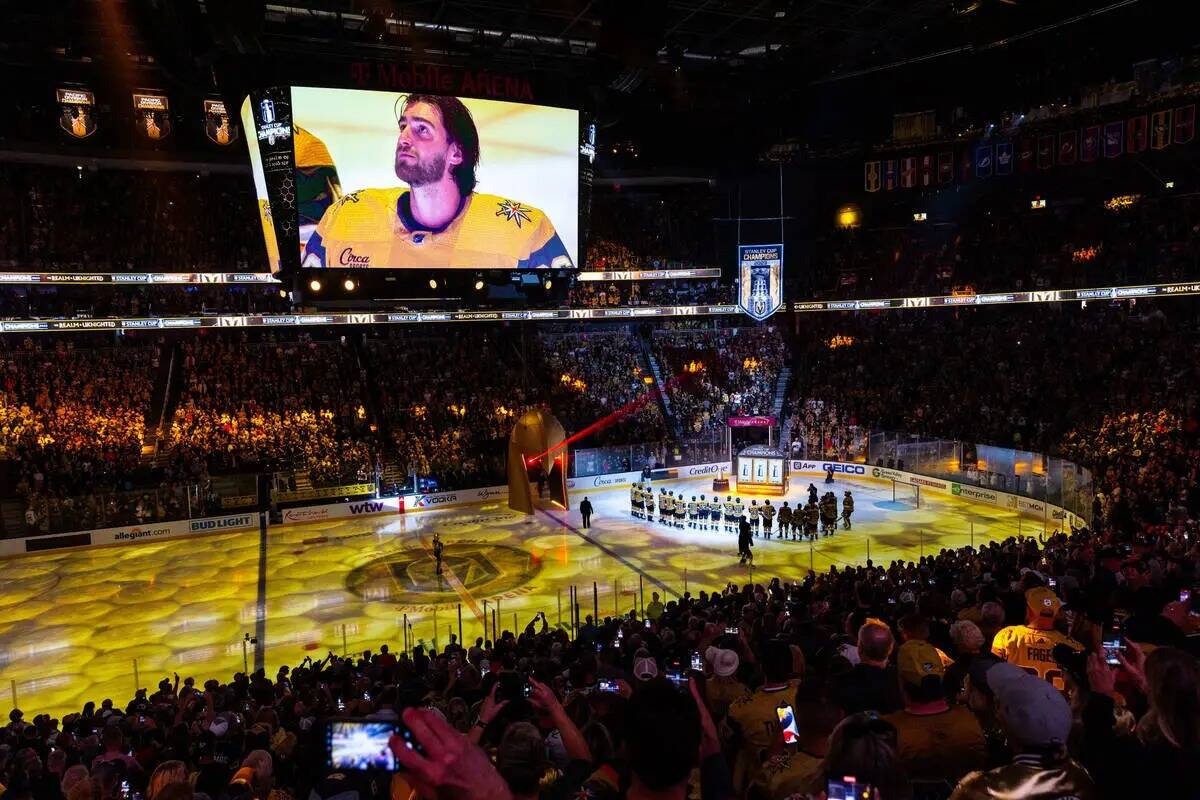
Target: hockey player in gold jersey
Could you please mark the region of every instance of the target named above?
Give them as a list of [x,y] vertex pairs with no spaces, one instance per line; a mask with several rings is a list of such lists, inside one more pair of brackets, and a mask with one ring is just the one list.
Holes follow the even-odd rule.
[[479,135],[469,111],[458,98],[415,94],[406,97],[399,109],[394,171],[407,186],[363,189],[348,193],[326,211],[306,246],[302,266],[309,268],[483,268],[504,269],[571,268],[573,262],[550,220],[542,211],[518,201],[476,192],[476,171],[480,158]]

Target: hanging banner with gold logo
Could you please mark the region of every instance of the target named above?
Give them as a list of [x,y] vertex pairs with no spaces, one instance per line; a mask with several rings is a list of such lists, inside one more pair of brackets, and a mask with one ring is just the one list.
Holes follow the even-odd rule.
[[204,99],[205,133],[210,140],[219,145],[228,145],[237,140],[239,133],[238,124],[228,116],[224,100]]
[[95,133],[97,127],[95,115],[95,102],[93,92],[84,89],[65,87],[61,87],[56,90],[57,101],[60,107],[59,122],[60,128],[73,137],[80,139],[86,138]]
[[136,115],[136,123],[139,130],[146,138],[155,141],[162,140],[171,134],[171,127],[168,98],[164,95],[156,93],[133,93],[133,102]]
[[783,244],[765,245],[739,245],[739,280],[738,303],[741,310],[756,320],[761,321],[775,313],[782,305],[782,278]]

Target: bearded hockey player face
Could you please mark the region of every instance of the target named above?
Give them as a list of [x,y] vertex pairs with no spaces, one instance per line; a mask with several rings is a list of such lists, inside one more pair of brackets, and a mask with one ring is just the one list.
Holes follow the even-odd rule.
[[463,162],[462,149],[448,137],[439,108],[423,102],[406,105],[398,121],[399,127],[395,158],[395,172],[398,178],[414,188],[436,183],[444,179],[453,183],[450,170]]

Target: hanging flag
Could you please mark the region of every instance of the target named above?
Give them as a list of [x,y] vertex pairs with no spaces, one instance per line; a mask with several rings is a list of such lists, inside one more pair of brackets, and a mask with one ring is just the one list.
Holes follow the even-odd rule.
[[[1128,119],[1126,142],[1127,153],[1141,152],[1147,149],[1148,123],[1146,115],[1142,115]],[[1170,136],[1169,126],[1165,131],[1168,141]]]
[[1192,141],[1194,134],[1196,106],[1192,105],[1176,108],[1174,114],[1175,125],[1174,144],[1186,144]]
[[953,151],[943,151],[938,153],[938,184],[952,183],[954,178],[953,155]]
[[1058,142],[1058,163],[1061,165],[1072,165],[1076,162],[1078,155],[1078,130],[1060,131]]
[[1105,158],[1115,158],[1120,156],[1123,151],[1123,138],[1124,124],[1121,122],[1113,122],[1105,124],[1103,132],[1103,150]]
[[995,146],[995,174],[998,176],[1005,175],[1011,175],[1013,167],[1013,145],[1011,141],[998,142]]
[[78,139],[86,138],[94,133],[97,128],[95,113],[95,99],[93,93],[86,89],[74,87],[62,87],[56,89],[56,97],[60,107],[58,122],[61,129],[68,134]]
[[1037,169],[1044,170],[1050,169],[1054,163],[1055,138],[1053,134],[1039,136],[1037,146]]
[[168,98],[163,94],[155,92],[133,93],[133,104],[136,114],[136,124],[140,133],[150,140],[160,140],[170,135],[171,131],[171,123]]
[[900,185],[904,188],[914,188],[916,179],[916,158],[912,156],[901,159],[900,180]]
[[883,161],[883,188],[887,191],[891,191],[895,189],[897,184],[897,163],[895,159],[887,159]]
[[1019,142],[1019,147],[1017,157],[1018,168],[1020,172],[1025,173],[1032,171],[1034,167],[1036,150],[1035,140],[1031,137],[1022,137]]
[[1085,163],[1090,163],[1095,161],[1099,158],[1101,138],[1101,126],[1097,125],[1088,126],[1083,129],[1082,143],[1080,156],[1080,160]]
[[930,153],[921,156],[920,165],[920,186],[925,187],[933,186],[934,178],[934,155]]
[[1156,150],[1164,149],[1171,144],[1172,120],[1172,111],[1169,109],[1155,112],[1151,116],[1150,131],[1151,147]]
[[878,192],[880,188],[880,161],[870,161],[865,163],[864,168],[864,189],[868,192]]
[[219,145],[228,145],[237,140],[239,132],[237,123],[231,119],[227,111],[223,100],[205,99],[203,104],[205,119],[205,134],[210,140]]
[[975,175],[979,178],[986,178],[991,176],[993,171],[993,146],[989,144],[976,147],[975,156]]

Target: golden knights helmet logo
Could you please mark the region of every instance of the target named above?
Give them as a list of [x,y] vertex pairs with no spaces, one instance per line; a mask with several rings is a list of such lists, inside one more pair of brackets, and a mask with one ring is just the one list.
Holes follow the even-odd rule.
[[747,314],[760,322],[775,313],[782,305],[782,264],[783,244],[767,245],[739,245],[739,307]]

